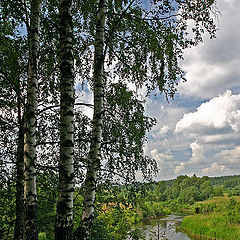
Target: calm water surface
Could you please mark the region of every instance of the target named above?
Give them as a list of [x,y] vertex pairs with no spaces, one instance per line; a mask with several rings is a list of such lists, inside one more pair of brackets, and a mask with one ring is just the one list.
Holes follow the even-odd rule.
[[172,215],[155,222],[148,225],[145,225],[142,229],[146,240],[195,240],[195,238],[190,237],[186,234],[178,231],[176,230],[177,226],[181,223],[182,219],[182,217],[180,216]]

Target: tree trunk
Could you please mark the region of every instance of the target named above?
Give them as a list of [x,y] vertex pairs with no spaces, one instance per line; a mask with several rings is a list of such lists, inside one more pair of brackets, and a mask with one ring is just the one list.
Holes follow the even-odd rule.
[[85,185],[84,205],[83,209],[81,226],[76,233],[76,239],[88,239],[90,234],[93,223],[94,218],[95,204],[95,200],[97,177],[97,171],[100,165],[100,152],[102,133],[102,124],[103,102],[104,93],[103,88],[104,62],[104,36],[105,26],[106,4],[106,0],[100,0],[97,18],[95,41],[94,66],[93,83],[94,81],[94,107],[93,122],[91,142],[89,155]]
[[73,52],[72,54],[73,46],[73,28],[71,12],[71,7],[72,1],[66,0],[60,0],[59,11],[60,48],[60,99],[60,151],[59,174],[59,190],[55,228],[55,240],[72,240],[73,218],[73,194],[74,190],[73,161],[74,134],[73,130],[74,106],[74,77]]
[[25,177],[24,186],[24,192],[25,214],[25,225],[24,240],[34,240],[38,239],[37,218],[37,204],[36,181],[36,121],[37,99],[37,91],[38,87],[37,74],[37,58],[39,46],[39,28],[41,5],[41,0],[32,0],[31,5],[30,28],[28,29],[29,45],[29,60],[28,77],[27,96],[27,100],[25,112],[24,127],[24,179]]
[[19,97],[18,98],[18,121],[19,127],[18,140],[17,155],[16,170],[17,168],[16,185],[16,217],[14,233],[14,240],[23,240],[24,226],[24,174],[24,136],[23,123],[21,113],[21,105]]

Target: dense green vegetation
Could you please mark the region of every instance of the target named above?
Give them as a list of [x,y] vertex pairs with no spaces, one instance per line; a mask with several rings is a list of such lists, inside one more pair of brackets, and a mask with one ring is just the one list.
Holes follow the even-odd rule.
[[[232,195],[234,190],[238,185],[232,184],[239,181],[240,177],[236,176],[224,181],[222,185],[212,185],[211,178],[205,177],[200,178],[193,175],[192,177],[184,176],[179,176],[175,180],[145,183],[138,183],[127,185],[121,185],[111,186],[108,184],[98,186],[96,203],[97,207],[96,219],[94,223],[91,239],[100,240],[115,240],[126,239],[127,235],[131,235],[132,239],[141,239],[141,232],[138,228],[144,221],[159,218],[172,213],[199,213],[192,216],[185,217],[183,223],[182,227],[196,235],[205,235],[211,237],[220,236],[221,232],[225,234],[222,238],[230,231],[219,230],[225,225],[232,233],[231,238],[228,235],[228,239],[237,239],[234,234],[239,233],[240,213],[240,198],[236,197],[230,198],[226,196],[222,196],[224,191]],[[38,189],[39,203],[38,207],[39,223],[39,239],[44,240],[49,240],[54,239],[54,218],[56,211],[57,187],[57,176],[51,171],[38,173]],[[0,191],[1,197],[0,208],[1,222],[3,223],[0,227],[1,235],[0,239],[11,239],[13,235],[13,230],[15,215],[15,202],[14,204],[15,193],[14,182],[9,180],[2,187]],[[81,215],[83,204],[83,188],[76,188],[74,196],[74,225],[77,226],[81,220]],[[201,219],[202,225],[198,224]],[[221,181],[221,177],[217,179]]]
[[[240,239],[240,197],[240,176],[224,176],[218,177],[210,178],[210,182],[213,184],[214,190],[214,195],[220,197],[214,197],[209,200],[201,202],[196,203],[191,207],[194,213],[196,214],[185,217],[182,223],[181,227],[191,234],[199,236],[203,236],[214,239]],[[223,196],[223,192],[225,193]]]
[[240,197],[234,197],[222,196],[220,197],[215,197],[209,200],[193,205],[193,209],[195,209],[196,214],[185,217],[181,225],[182,228],[188,232],[194,235],[207,237],[211,239],[230,239],[235,240],[240,239]]

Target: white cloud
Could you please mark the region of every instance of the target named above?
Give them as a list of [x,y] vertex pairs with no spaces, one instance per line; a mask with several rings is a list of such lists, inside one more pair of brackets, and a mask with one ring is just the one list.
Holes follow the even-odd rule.
[[196,47],[185,50],[185,59],[181,65],[186,73],[187,83],[179,83],[178,92],[183,95],[188,96],[207,99],[217,95],[217,94],[222,93],[227,89],[231,89],[239,86],[240,72],[240,67],[239,69],[240,61],[239,55],[240,49],[240,44],[239,40],[240,36],[240,29],[236,27],[240,21],[239,8],[240,10],[240,1],[236,0],[231,1],[227,0],[221,0],[216,3],[221,14],[219,18],[219,30],[217,33],[217,39],[209,40],[207,34],[204,38],[204,43],[200,44]]
[[164,125],[163,128],[162,126],[159,132],[160,135],[164,135],[168,133],[170,129],[169,126]]
[[170,149],[164,149],[158,148],[160,149],[155,149],[151,150],[149,155],[156,160],[159,171],[157,178],[160,179],[169,179],[173,177],[174,177],[174,171],[176,164],[174,157]]
[[216,154],[215,158],[222,162],[227,163],[225,164],[232,163],[239,163],[240,166],[240,146],[236,146],[235,148],[231,149],[223,150],[217,154]]
[[152,157],[153,158],[158,162],[160,163],[163,162],[173,159],[173,156],[170,150],[164,151],[166,152],[161,152],[159,153],[157,149],[154,149],[150,151],[150,153]]
[[232,128],[235,132],[239,132],[240,130],[240,121],[239,123],[240,115],[240,110],[236,110],[234,111],[233,111],[229,119],[228,120],[228,121]]
[[182,173],[195,172],[201,175],[203,174],[212,175],[221,175],[235,173],[240,167],[240,133],[240,94],[234,96],[231,91],[226,91],[225,93],[214,98],[200,105],[195,112],[186,113],[176,124],[175,132],[179,137],[179,142],[184,140],[189,142],[189,148],[192,152],[191,157],[177,165],[174,171],[176,173]]
[[191,175],[199,171],[199,168],[209,164],[210,159],[207,159],[204,154],[205,153],[205,149],[203,145],[199,144],[198,141],[196,141],[190,144],[190,148],[192,152],[191,157],[189,158],[185,161],[183,161],[175,167],[174,173],[177,174],[189,174]]
[[176,124],[175,133],[186,133],[194,135],[199,134],[211,136],[212,135],[218,135],[221,130],[226,133],[235,132],[239,132],[240,126],[240,95],[232,95],[231,91],[227,91],[222,95],[220,95],[214,98],[207,102],[200,105],[195,112],[184,114],[183,118]]
[[204,174],[205,174],[209,175],[218,173],[218,176],[220,172],[220,176],[222,171],[224,174],[226,169],[224,165],[219,165],[219,164],[215,162],[211,164],[210,167],[209,167],[202,169],[201,173],[202,172]]
[[206,161],[206,157],[204,155],[204,147],[197,142],[199,141],[196,141],[192,143],[191,142],[190,147],[192,151],[192,155],[190,159],[189,158],[189,163],[192,164],[197,163],[201,163]]
[[[89,90],[90,88],[89,84],[86,84],[85,89],[83,90],[81,90],[81,86],[77,86],[77,90],[76,93],[77,97],[75,101],[77,102],[75,103],[82,103],[93,104],[93,95],[91,91]],[[81,109],[82,113],[91,119],[92,119],[93,115],[93,108],[87,106],[82,105],[84,106],[79,105],[81,106],[76,106],[76,107]]]
[[186,162],[181,162],[180,165],[176,166],[174,172],[174,173],[178,174],[184,171],[185,169]]
[[180,174],[185,174],[190,175],[194,173],[198,175],[217,175],[236,174],[236,169],[240,169],[240,160],[237,164],[237,159],[240,159],[240,101],[240,94],[233,94],[230,90],[215,97],[208,101],[203,103],[192,112],[186,113],[187,108],[178,108],[167,104],[163,107],[156,104],[151,105],[151,112],[155,112],[157,116],[161,121],[151,132],[151,137],[148,144],[146,153],[157,160],[160,169],[159,179],[168,179]]
[[168,142],[169,141],[165,138],[163,141],[163,146],[167,146]]

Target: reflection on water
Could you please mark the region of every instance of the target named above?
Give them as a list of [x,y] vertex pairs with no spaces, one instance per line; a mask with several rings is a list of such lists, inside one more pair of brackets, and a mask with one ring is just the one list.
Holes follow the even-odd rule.
[[146,225],[142,228],[144,236],[144,239],[149,240],[192,240],[195,238],[191,238],[186,234],[179,231],[176,231],[176,227],[181,223],[182,217],[174,215],[172,215],[154,222],[148,225]]

